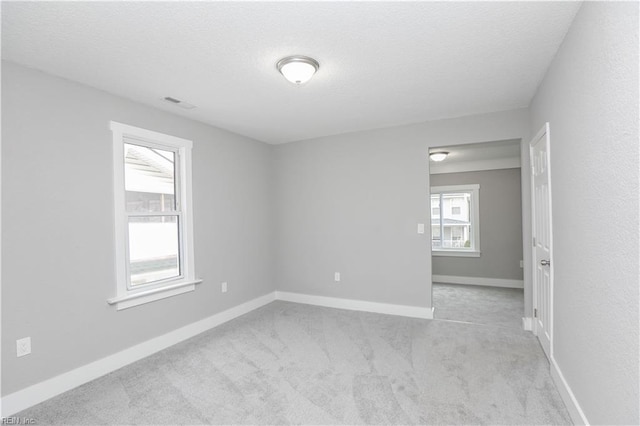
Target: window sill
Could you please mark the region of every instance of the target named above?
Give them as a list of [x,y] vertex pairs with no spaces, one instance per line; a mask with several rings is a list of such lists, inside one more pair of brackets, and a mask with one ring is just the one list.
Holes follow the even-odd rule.
[[121,310],[162,299],[193,291],[196,284],[199,284],[203,281],[200,279],[186,281],[154,289],[132,293],[122,296],[118,296],[107,300],[108,305],[116,305],[116,310]]
[[432,256],[451,257],[480,257],[480,251],[466,251],[446,250],[432,250]]

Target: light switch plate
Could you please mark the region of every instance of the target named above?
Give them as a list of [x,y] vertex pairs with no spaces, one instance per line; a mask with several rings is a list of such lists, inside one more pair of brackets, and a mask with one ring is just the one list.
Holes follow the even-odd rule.
[[417,230],[418,234],[424,234],[425,232],[425,224],[419,222]]
[[19,339],[16,341],[17,347],[17,357],[21,357],[27,355],[31,353],[31,341],[30,337],[24,337],[26,338]]

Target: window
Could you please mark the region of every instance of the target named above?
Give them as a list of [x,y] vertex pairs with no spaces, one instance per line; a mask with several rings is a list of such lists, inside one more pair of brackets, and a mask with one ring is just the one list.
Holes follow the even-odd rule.
[[454,186],[431,187],[431,210],[445,213],[436,215],[432,214],[431,220],[432,254],[438,256],[467,256],[480,257],[479,228],[479,185],[460,185]]
[[194,290],[195,285],[201,281],[195,279],[193,259],[193,238],[191,212],[191,141],[118,123],[110,122],[113,135],[114,171],[114,188],[117,296],[109,300],[109,304],[116,304],[119,310]]

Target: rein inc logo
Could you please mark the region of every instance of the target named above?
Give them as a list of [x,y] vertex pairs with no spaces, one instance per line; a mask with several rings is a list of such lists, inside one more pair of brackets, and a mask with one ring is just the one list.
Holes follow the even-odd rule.
[[15,417],[4,417],[0,418],[0,424],[3,425],[33,425],[37,424],[36,420],[34,418],[24,417],[17,417],[13,416]]

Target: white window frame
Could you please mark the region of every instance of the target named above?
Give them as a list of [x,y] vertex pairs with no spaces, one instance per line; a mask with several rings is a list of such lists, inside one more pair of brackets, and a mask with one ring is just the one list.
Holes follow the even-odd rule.
[[[116,296],[107,300],[110,305],[115,305],[118,311],[124,309],[192,291],[203,280],[195,279],[193,236],[192,203],[192,154],[192,141],[112,121],[109,125],[113,135],[114,205],[116,281]],[[124,145],[133,140],[137,145],[177,152],[176,177],[176,196],[179,236],[180,276],[157,281],[144,285],[133,287],[129,286],[128,243],[128,219],[131,214],[126,211],[125,192],[125,178]]]
[[[481,253],[480,248],[480,236],[479,197],[480,184],[467,184],[465,185],[460,185],[438,186],[430,188],[430,195],[446,193],[471,193],[470,211],[471,229],[471,246],[469,249],[463,248],[432,248],[432,256],[439,256],[462,257],[480,257]],[[444,234],[441,224],[441,238],[443,238]],[[440,212],[443,212],[443,206],[440,204]],[[432,233],[430,226],[430,238]],[[432,215],[430,213],[430,224]]]

